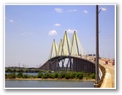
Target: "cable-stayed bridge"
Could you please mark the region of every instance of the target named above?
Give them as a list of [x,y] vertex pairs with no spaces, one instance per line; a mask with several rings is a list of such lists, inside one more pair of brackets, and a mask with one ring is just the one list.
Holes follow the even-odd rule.
[[66,30],[63,37],[64,38],[60,40],[59,47],[56,43],[55,38],[53,41],[50,54],[49,58],[40,68],[43,70],[59,71],[68,71],[66,70],[75,71],[79,71],[88,72],[95,73],[95,63],[90,61],[86,59],[86,54],[80,42],[76,33],[76,31],[74,31],[74,33],[72,37],[72,38],[71,42],[68,36],[67,32]]

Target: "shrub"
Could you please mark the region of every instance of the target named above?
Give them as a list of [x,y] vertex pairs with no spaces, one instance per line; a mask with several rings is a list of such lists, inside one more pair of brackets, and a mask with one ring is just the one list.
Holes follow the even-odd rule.
[[58,78],[58,73],[55,73],[55,78]]
[[77,78],[82,79],[83,79],[83,73],[82,72],[78,72],[76,76]]
[[90,73],[90,78],[95,79],[95,74],[93,72],[91,75]]
[[76,74],[77,73],[73,72],[71,73],[70,74],[70,78],[73,78],[71,79],[76,78]]
[[26,75],[23,75],[23,78],[29,78],[28,74],[24,74]]
[[58,78],[65,78],[65,73],[64,72],[60,72],[58,75]]
[[61,74],[61,78],[65,78],[65,73],[63,71]]
[[70,76],[67,72],[65,75],[65,79],[69,79],[70,77]]
[[46,72],[43,76],[43,78],[46,78],[44,79],[49,78],[49,74],[47,73]]
[[9,74],[5,76],[5,78],[9,78],[12,79],[16,78],[16,74],[14,73],[10,74]]
[[21,72],[20,71],[17,75],[18,78],[23,78],[23,73]]
[[81,79],[83,79],[83,74],[81,74],[83,73],[79,74],[78,78]]
[[55,78],[55,74],[51,73],[53,74],[50,74],[50,78]]
[[37,76],[38,78],[42,78],[43,76],[42,72],[39,72]]

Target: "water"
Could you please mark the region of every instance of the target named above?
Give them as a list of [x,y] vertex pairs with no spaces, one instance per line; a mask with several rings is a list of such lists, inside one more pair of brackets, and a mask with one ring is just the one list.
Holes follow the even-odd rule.
[[94,88],[94,82],[88,81],[81,81],[67,80],[5,80],[5,88]]

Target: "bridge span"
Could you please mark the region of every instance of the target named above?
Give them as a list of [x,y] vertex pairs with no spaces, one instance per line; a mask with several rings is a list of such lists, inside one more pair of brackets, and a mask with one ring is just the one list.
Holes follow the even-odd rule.
[[[85,59],[81,57],[69,56],[57,56],[55,57],[54,57],[50,59],[44,64],[40,67],[40,69],[45,70],[57,71],[61,70],[62,72],[62,70],[67,71],[68,69],[72,71],[76,71],[80,72],[78,71],[85,72],[95,73],[95,63]],[[67,61],[65,66],[64,67],[65,59],[68,59],[68,63]]]
[[[57,45],[55,39],[53,41],[50,55],[48,60],[41,66],[39,68],[43,70],[56,71],[71,71],[84,72],[95,73],[95,56],[88,56],[85,52],[78,38],[78,35],[77,37],[75,30],[72,38],[72,43],[70,40],[68,36],[66,30],[63,38],[63,39],[60,40],[59,47]],[[98,61],[100,62],[99,66],[99,86],[98,84],[99,88],[102,84],[102,87],[106,87],[107,83],[105,78],[106,74],[109,71],[107,70],[106,69],[106,65],[105,67],[101,61],[100,61],[101,59]],[[114,81],[112,81],[112,84],[114,84]],[[115,86],[109,86],[110,88]],[[105,85],[104,83],[105,80]]]
[[81,71],[86,72],[95,73],[95,63],[90,61],[84,58],[87,56],[85,51],[79,40],[78,36],[77,35],[75,30],[74,33],[72,37],[72,38],[71,42],[68,36],[67,32],[66,30],[63,37],[64,38],[60,40],[59,46],[57,46],[55,39],[53,41],[50,55],[48,60],[40,67],[42,70],[46,70],[57,71],[61,70],[68,71],[66,70],[77,71]]

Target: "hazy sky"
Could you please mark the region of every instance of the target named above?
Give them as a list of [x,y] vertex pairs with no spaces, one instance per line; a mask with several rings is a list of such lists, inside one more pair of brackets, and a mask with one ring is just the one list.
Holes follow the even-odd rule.
[[[41,65],[47,61],[49,57],[52,43],[52,42],[54,38],[59,45],[59,42],[62,37],[63,38],[64,33],[67,29],[69,37],[71,38],[74,30],[76,30],[81,43],[83,47],[87,53],[95,53],[95,49],[96,49],[95,45],[96,35],[96,6],[94,5],[5,5],[5,66],[17,66],[21,65],[19,66],[32,67],[37,67]],[[100,40],[100,56],[105,57],[111,58],[115,58],[115,32],[116,34],[115,27],[115,6],[113,5],[99,5],[99,11],[101,7],[103,9],[102,10],[99,14],[99,28],[100,34],[99,32]]]

